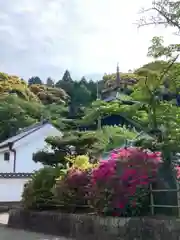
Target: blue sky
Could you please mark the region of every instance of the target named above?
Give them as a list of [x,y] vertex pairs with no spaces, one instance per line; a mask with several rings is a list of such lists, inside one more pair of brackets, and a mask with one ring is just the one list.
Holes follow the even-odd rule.
[[146,57],[147,51],[151,38],[156,35],[160,35],[164,36],[167,43],[176,41],[177,37],[173,36],[171,30],[163,27],[146,27],[138,30],[134,24],[139,17],[138,12],[143,6],[146,7],[151,3],[151,0],[128,0],[124,1],[116,0],[0,0],[0,71],[5,72],[23,77],[27,79],[31,76],[39,75],[44,81],[49,75],[56,80],[60,79],[65,69],[69,69],[74,78],[79,78],[84,75],[93,76],[95,80],[105,73],[110,73],[115,71],[117,62],[119,61],[120,71],[124,72],[130,69],[134,69],[151,60]]

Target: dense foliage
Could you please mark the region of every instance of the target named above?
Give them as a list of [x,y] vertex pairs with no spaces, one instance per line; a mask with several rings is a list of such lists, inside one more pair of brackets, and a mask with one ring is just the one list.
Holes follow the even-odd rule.
[[40,162],[46,165],[57,166],[57,165],[61,165],[65,167],[67,164],[69,155],[70,156],[74,156],[86,154],[90,154],[93,147],[98,141],[98,137],[96,136],[95,132],[86,132],[86,133],[74,131],[74,132],[67,133],[65,134],[61,137],[49,137],[45,140],[51,148],[51,152],[45,149],[36,153],[35,153],[33,158],[35,162]]
[[74,156],[87,154],[92,161],[94,157],[98,157],[104,152],[106,152],[116,147],[122,146],[126,143],[127,139],[132,140],[136,138],[137,132],[134,130],[129,130],[125,128],[118,126],[106,126],[99,130],[95,131],[89,131],[83,132],[75,131],[67,132],[61,137],[63,138],[57,137],[47,137],[46,141],[48,145],[51,149],[51,152],[47,149],[43,149],[34,154],[33,158],[35,162],[40,162],[46,165],[55,166],[59,165],[66,166],[69,161],[68,158]]
[[58,168],[46,167],[42,169],[41,169],[35,173],[29,181],[29,182],[25,184],[24,189],[24,191],[22,195],[22,202],[25,208],[32,209],[39,209],[44,208],[42,209],[48,208],[51,204],[53,197],[52,189],[56,181],[56,177],[57,178],[60,176],[61,172],[61,168]]
[[[154,61],[128,73],[120,73],[121,81],[119,92],[120,98],[108,103],[97,99],[97,89],[108,93],[116,88],[116,74],[106,74],[98,84],[87,80],[83,76],[80,81],[74,81],[67,69],[64,74],[63,78],[56,83],[50,77],[44,86],[39,76],[33,77],[28,81],[28,85],[21,79],[1,73],[0,78],[0,89],[2,102],[0,108],[0,116],[2,120],[0,124],[1,138],[6,138],[13,131],[37,121],[43,116],[49,116],[53,123],[67,131],[71,125],[71,130],[77,126],[98,123],[98,130],[93,132],[80,132],[76,131],[66,132],[62,138],[52,138],[45,139],[52,151],[42,150],[34,155],[34,160],[50,166],[38,171],[25,187],[23,195],[23,203],[26,208],[36,208],[47,206],[65,207],[67,211],[73,211],[80,206],[88,207],[94,212],[105,215],[128,216],[147,214],[149,210],[149,188],[152,183],[158,185],[159,180],[170,189],[177,184],[177,179],[179,180],[180,124],[180,80],[179,75],[180,65],[177,61],[179,56],[180,45],[172,43],[166,46],[162,37],[155,36],[152,40],[151,45],[148,49],[148,56],[153,57]],[[153,24],[174,27],[179,35],[180,29],[179,13],[180,5],[179,1],[155,0],[150,8],[141,10],[144,15],[138,23],[139,27]],[[102,118],[112,115],[121,116],[134,126],[136,130],[116,127],[101,127]],[[113,151],[107,160],[99,160],[99,154],[129,142],[125,140],[133,140],[134,147],[125,146]],[[137,131],[144,134],[144,138],[137,137]],[[166,57],[167,61],[157,60],[161,57]],[[28,102],[33,102],[34,112]],[[171,192],[165,195],[172,197]],[[67,120],[67,116],[75,117]],[[148,16],[152,10],[152,17]],[[70,106],[67,112],[67,105]]]
[[[143,126],[147,125],[148,117],[145,111],[140,111],[141,105],[135,104],[131,109],[122,102],[113,103],[108,104],[100,101],[95,101],[97,93],[97,84],[92,81],[87,81],[84,77],[79,81],[73,81],[70,74],[67,70],[62,79],[56,83],[49,77],[46,84],[43,84],[42,80],[37,77],[33,77],[29,79],[28,84],[22,79],[15,76],[11,76],[4,73],[0,73],[0,93],[1,91],[0,108],[0,140],[4,140],[15,133],[21,128],[23,128],[39,121],[43,118],[48,118],[54,125],[62,130],[77,129],[78,125],[91,123],[97,120],[99,116],[106,116],[112,114],[123,114],[127,117],[134,120],[139,120],[143,117],[141,123]],[[157,62],[150,63],[135,71],[136,73],[121,74],[121,78],[127,81],[135,78],[138,82],[134,85],[128,85],[132,92],[131,96],[125,94],[120,98],[126,100],[135,100],[144,101],[138,91],[141,92],[144,75],[148,70],[155,71],[157,76],[168,66],[168,62],[156,61]],[[171,72],[166,75],[166,81],[174,76],[174,81],[169,83],[169,96],[173,91],[178,93],[179,86],[177,74],[179,68],[179,64],[174,64]],[[100,91],[109,87],[107,83],[108,81],[115,80],[115,74],[110,75],[105,75],[103,80],[98,83]],[[68,119],[71,116],[75,116],[83,119],[83,121]],[[162,80],[161,84],[157,87],[162,89]],[[152,82],[151,76],[149,78],[148,82]]]
[[[132,73],[120,73],[120,78],[122,83],[123,81],[122,87],[126,88],[130,88],[131,89],[134,84],[141,79],[141,76],[136,75],[138,74]],[[108,88],[116,85],[116,73],[112,73],[114,74],[105,74],[103,77],[105,89],[109,89]]]
[[69,71],[67,70],[66,70],[61,80],[60,80],[56,83],[56,87],[64,89],[71,98],[72,105],[75,110],[78,106],[82,105],[85,106],[90,104],[90,103],[96,99],[97,95],[96,86],[96,82],[91,81],[93,80],[87,81],[85,77],[82,77],[80,81],[73,81],[73,79],[72,79]]
[[50,104],[55,103],[60,104],[65,102],[68,101],[69,98],[67,94],[63,89],[59,88],[55,88],[43,85],[40,85],[34,84],[29,86],[30,91],[34,93],[41,101],[44,104]]
[[59,180],[57,180],[54,189],[55,198],[58,205],[62,206],[68,210],[69,211],[73,211],[79,209],[77,208],[82,209],[82,208],[87,206],[88,202],[87,196],[88,192],[88,187],[87,187],[90,182],[90,174],[87,170],[83,170],[73,169],[73,168],[69,170],[65,176]]
[[136,148],[121,148],[112,153],[108,161],[100,161],[100,163],[93,164],[89,163],[88,157],[83,155],[67,160],[73,164],[62,171],[58,168],[45,168],[36,173],[30,182],[25,186],[23,196],[23,203],[26,208],[42,208],[46,207],[45,203],[48,203],[50,208],[52,207],[61,208],[69,212],[73,212],[79,209],[88,208],[95,212],[105,215],[114,215],[118,216],[127,215],[129,216],[142,214],[149,211],[148,205],[149,203],[149,184],[156,181],[158,167],[161,162],[161,158],[160,153],[150,152]]
[[25,127],[27,127],[35,123],[39,122],[43,119],[48,119],[52,121],[56,127],[62,129],[66,126],[62,123],[62,118],[67,115],[67,112],[65,106],[56,104],[51,104],[47,107],[40,102],[38,101],[28,101],[18,97],[16,95],[12,94],[5,94],[0,96],[0,139],[1,141],[6,139],[11,136],[15,135],[19,130]]
[[97,149],[101,150],[101,152],[107,152],[113,149],[117,148],[121,146],[126,145],[127,140],[129,141],[133,141],[136,137],[138,135],[137,131],[133,129],[129,129],[125,127],[117,126],[105,126],[100,129],[96,131],[96,136],[98,137],[98,141],[97,143],[93,145],[94,151]]
[[[142,210],[144,206],[148,207],[148,190],[149,184],[155,182],[157,175],[158,166],[161,160],[159,153],[154,152],[154,153],[143,150],[136,148],[122,148],[117,150],[111,154],[108,160],[100,162],[99,166],[92,171],[91,183],[89,188],[90,200],[91,205],[95,210],[101,214],[116,215],[137,214],[142,214]],[[147,213],[149,208],[146,208]]]

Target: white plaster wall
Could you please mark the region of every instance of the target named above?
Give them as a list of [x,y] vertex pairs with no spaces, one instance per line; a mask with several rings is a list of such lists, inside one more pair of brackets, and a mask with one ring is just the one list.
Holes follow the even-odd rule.
[[16,202],[21,201],[22,191],[23,193],[24,184],[30,179],[26,178],[18,178],[20,179],[12,178],[0,178],[0,202]]
[[10,152],[10,160],[8,161],[4,161],[4,154],[7,150],[8,152],[8,149],[4,149],[4,150],[0,152],[0,172],[6,173],[7,172],[13,172],[14,158],[14,153],[12,152]]
[[[43,166],[39,163],[35,163],[32,159],[33,153],[34,153],[45,148],[46,144],[45,139],[49,136],[62,136],[62,133],[50,124],[45,124],[42,128],[22,139],[16,142],[13,147],[16,151],[16,172],[23,172],[30,173],[42,167]],[[0,149],[0,172],[4,173],[9,172],[13,172],[14,160],[14,153],[10,151],[10,160],[8,161],[4,161],[4,153],[9,150],[7,149],[9,148],[5,149]]]
[[43,128],[20,141],[15,144],[16,154],[16,172],[23,172],[30,173],[43,167],[43,165],[39,163],[35,163],[32,158],[34,153],[45,148],[46,144],[45,139],[49,136],[62,136],[61,132],[59,131],[51,125],[47,123]]
[[38,170],[43,167],[43,165],[39,163],[35,163],[32,158],[33,157],[33,153],[37,152],[39,150],[43,149],[45,144],[44,141],[44,139],[39,138],[39,139],[35,141],[32,143],[30,143],[22,148],[17,148],[16,151],[16,172],[25,173],[30,173],[34,171]]

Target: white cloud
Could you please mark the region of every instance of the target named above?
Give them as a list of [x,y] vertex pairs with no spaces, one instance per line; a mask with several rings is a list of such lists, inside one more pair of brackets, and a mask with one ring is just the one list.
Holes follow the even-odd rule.
[[[85,74],[110,72],[114,71],[117,62],[119,62],[121,70],[124,71],[138,67],[149,60],[146,56],[148,46],[153,35],[164,35],[168,42],[174,41],[175,37],[172,37],[171,31],[163,28],[146,27],[138,31],[136,26],[133,24],[139,17],[137,13],[140,8],[145,4],[144,0],[128,0],[124,2],[117,0],[43,0],[18,0],[14,1],[10,0],[0,0],[0,71],[4,71],[22,76],[26,78],[33,75],[37,75],[44,79],[50,76],[59,79],[66,68],[70,69],[74,76],[80,77]],[[152,0],[146,0],[146,4],[150,4]]]

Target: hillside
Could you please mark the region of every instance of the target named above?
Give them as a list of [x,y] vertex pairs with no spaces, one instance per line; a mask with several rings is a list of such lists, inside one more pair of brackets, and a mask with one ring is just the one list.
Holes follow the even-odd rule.
[[25,81],[16,76],[11,76],[4,73],[0,73],[0,141],[5,139],[15,134],[18,130],[20,128],[26,127],[34,123],[39,122],[42,118],[46,118],[52,121],[58,128],[62,129],[66,126],[62,123],[62,119],[67,117],[68,110],[67,105],[69,97],[64,90],[60,88],[50,87],[44,85],[40,85],[34,84],[29,86]]
[[[138,81],[139,76],[133,73],[120,73],[120,76],[121,80],[137,79]],[[116,79],[116,73],[111,73],[113,74],[106,74],[103,76],[103,80],[105,81],[112,80],[112,81]]]
[[[147,70],[153,71],[159,74],[160,73],[165,69],[168,67],[169,63],[166,61],[155,61],[148,63],[137,69],[132,73],[120,73],[120,77],[123,83],[128,84],[126,85],[130,88],[137,82],[141,79],[142,79],[140,72],[142,72],[142,70]],[[106,74],[103,76],[104,84],[104,88],[107,89],[115,84],[116,77],[116,73],[111,73],[113,74]],[[180,71],[180,62],[179,64],[178,62],[174,64],[170,70],[171,71]]]
[[[142,76],[141,78],[138,74],[132,73],[120,73],[120,77],[122,82],[128,85],[129,87],[135,84],[138,80],[142,78]],[[113,74],[107,74],[103,76],[104,86],[106,88],[110,87],[108,86],[113,86],[115,83],[116,77],[116,73],[111,73]]]
[[168,62],[166,61],[154,61],[149,63],[148,63],[137,69],[135,72],[138,73],[139,70],[144,69],[148,69],[152,71],[156,71],[159,72],[161,71],[168,66]]
[[[55,126],[64,131],[75,126],[75,120],[68,119],[70,115],[73,118],[81,118],[88,107],[90,107],[92,102],[96,100],[97,94],[97,83],[90,80],[86,80],[84,76],[80,81],[74,80],[71,78],[70,73],[66,70],[63,78],[54,84],[53,81],[45,84],[37,77],[29,79],[28,83],[17,76],[12,76],[4,73],[0,73],[0,141],[5,139],[14,134],[19,129],[30,125],[39,121],[43,118],[49,119]],[[133,73],[121,73],[120,76],[123,81],[127,86],[127,90],[133,93],[135,83],[142,79],[140,72],[144,69],[146,69],[160,73],[163,68],[167,67],[168,63],[163,61],[156,61],[147,64],[138,69]],[[99,81],[99,93],[103,89],[110,89],[115,83],[116,73],[112,73],[104,76],[102,81]],[[180,64],[176,62],[171,70],[179,70]]]
[[67,103],[69,99],[69,97],[65,91],[61,88],[51,87],[44,85],[40,85],[34,84],[29,86],[29,90],[32,91],[30,92],[37,96],[39,100],[44,104],[50,104],[55,103],[59,104],[63,103]]
[[41,102],[44,104],[50,104],[54,102],[60,103],[61,102],[68,100],[68,96],[64,90],[60,88],[56,88],[50,87],[43,85],[39,85],[35,84],[28,86],[28,84],[23,80],[16,76],[12,76],[4,73],[0,73],[0,91],[1,95],[4,94],[15,94],[19,97],[25,100],[30,101]]
[[26,82],[18,77],[16,76],[14,76],[8,75],[4,73],[0,73],[0,91],[1,95],[3,94],[7,95],[11,94],[15,94],[19,97],[25,100],[29,101],[33,100],[31,101],[39,102],[39,100],[37,96],[31,92],[31,91],[28,86]]
[[[157,72],[158,73],[162,72],[164,69],[168,67],[169,63],[166,61],[155,61],[151,62],[142,66],[143,67],[138,68],[135,72],[135,74],[139,74],[137,73],[142,69],[146,69]],[[180,71],[180,63],[178,62],[176,62],[176,64],[175,62],[171,68],[171,71],[176,70],[174,69],[179,69]]]

